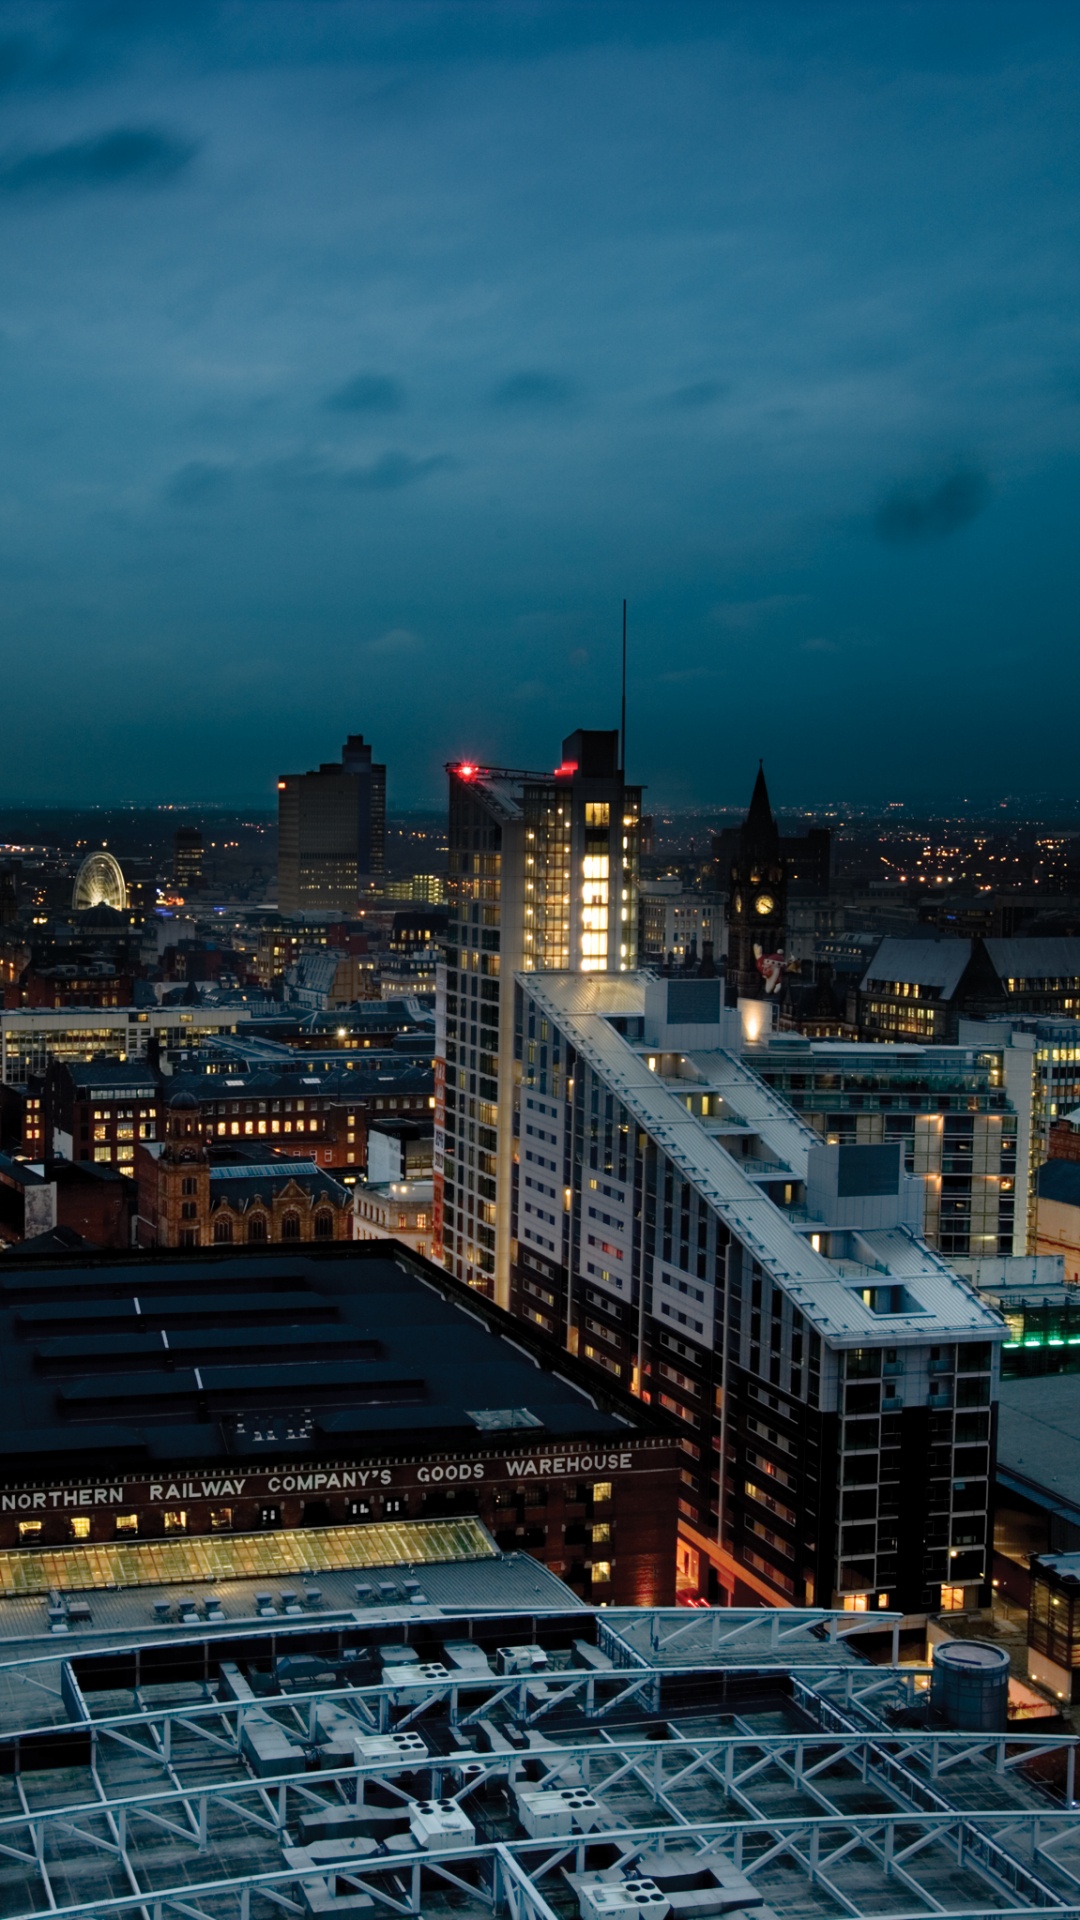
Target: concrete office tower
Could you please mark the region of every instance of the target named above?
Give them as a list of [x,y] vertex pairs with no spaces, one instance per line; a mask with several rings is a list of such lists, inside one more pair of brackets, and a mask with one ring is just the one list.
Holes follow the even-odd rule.
[[904,1141],[829,1145],[742,1059],[739,1015],[723,1006],[719,980],[520,974],[517,991],[517,1113],[520,1160],[512,1192],[512,1310],[596,1370],[676,1417],[685,1461],[679,1494],[680,1570],[685,1591],[745,1603],[968,1611],[989,1600],[993,1414],[1004,1322],[921,1241],[921,1184],[904,1169]]
[[564,742],[562,764],[550,775],[484,767],[465,762],[450,766],[447,953],[436,1068],[435,1247],[449,1271],[506,1304],[511,1256],[510,1197],[516,1143],[511,1120],[515,1074],[513,1012],[515,971],[626,972],[636,966],[638,849],[641,792],[624,784],[617,731],[577,731]]
[[324,763],[317,771],[281,777],[278,782],[279,810],[278,904],[283,912],[326,911],[350,915],[356,912],[358,895],[367,877],[382,875],[385,867],[385,766],[372,762],[372,750],[359,735],[350,735],[344,744],[341,763]]

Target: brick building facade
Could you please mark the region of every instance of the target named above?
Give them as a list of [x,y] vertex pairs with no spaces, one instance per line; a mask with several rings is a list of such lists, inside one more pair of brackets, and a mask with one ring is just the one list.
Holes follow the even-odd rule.
[[137,1239],[140,1246],[191,1248],[236,1244],[269,1245],[349,1240],[352,1233],[352,1198],[347,1189],[312,1162],[244,1158],[241,1149],[207,1147],[198,1101],[189,1091],[173,1094],[165,1113],[165,1141],[141,1146],[137,1158],[138,1202]]

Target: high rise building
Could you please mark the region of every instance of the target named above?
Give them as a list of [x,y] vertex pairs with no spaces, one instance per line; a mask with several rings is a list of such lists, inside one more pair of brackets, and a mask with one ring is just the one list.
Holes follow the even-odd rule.
[[173,836],[173,877],[178,887],[186,892],[196,889],[202,885],[204,877],[204,843],[201,829],[193,827],[180,827]]
[[278,782],[279,808],[278,905],[283,912],[326,911],[355,914],[360,889],[369,877],[382,875],[385,865],[385,766],[373,762],[371,748],[360,735],[350,735],[344,744],[341,763],[325,763],[306,774],[282,776]]
[[625,786],[617,731],[578,731],[564,741],[561,766],[549,774],[490,768],[464,762],[451,765],[448,862],[449,920],[436,1078],[435,1245],[448,1270],[506,1304],[510,1277],[510,1201],[515,1149],[512,1121],[514,1075],[514,973],[555,969],[579,973],[624,972],[636,966],[639,789]]
[[1007,1328],[920,1238],[921,1184],[904,1169],[903,1141],[828,1145],[742,1058],[739,1016],[724,1007],[718,979],[519,974],[514,1097],[521,1160],[512,1189],[512,1310],[595,1369],[679,1420],[685,1458],[678,1498],[683,1584],[705,1597],[864,1609],[969,1610],[989,1597],[989,1514],[998,1354]]

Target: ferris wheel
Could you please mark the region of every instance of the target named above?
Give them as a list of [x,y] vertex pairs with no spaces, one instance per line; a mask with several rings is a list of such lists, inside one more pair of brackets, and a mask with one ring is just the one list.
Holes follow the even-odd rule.
[[74,883],[72,906],[76,912],[102,905],[121,911],[125,910],[128,904],[127,889],[122,869],[114,855],[105,850],[97,850],[88,855],[81,864]]

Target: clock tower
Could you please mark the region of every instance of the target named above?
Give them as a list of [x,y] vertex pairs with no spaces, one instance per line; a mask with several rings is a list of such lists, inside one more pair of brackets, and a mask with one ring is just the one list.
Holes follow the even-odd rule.
[[763,769],[760,764],[750,805],[733,850],[729,875],[728,923],[729,927],[728,977],[738,997],[759,998],[780,994],[784,954],[786,910],[786,873],[779,832],[769,800]]

